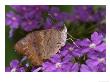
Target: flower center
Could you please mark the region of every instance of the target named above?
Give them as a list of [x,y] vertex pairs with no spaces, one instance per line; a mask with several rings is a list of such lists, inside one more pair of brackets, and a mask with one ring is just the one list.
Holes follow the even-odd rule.
[[85,63],[88,58],[87,54],[82,55],[84,56],[78,57],[74,57],[72,60],[73,63],[85,64]]
[[90,14],[88,19],[90,20],[94,19],[93,18]]
[[22,8],[25,12],[26,8],[26,7],[22,7]]
[[58,16],[58,13],[54,13],[54,16]]
[[97,44],[93,43],[88,46],[91,48],[95,48],[97,46],[95,45]]
[[77,17],[75,18],[80,19],[80,16],[78,15],[75,16]]
[[15,21],[16,21],[16,17],[12,17],[12,20]]
[[87,10],[87,6],[83,6],[83,9],[86,10]]
[[105,62],[105,58],[101,58],[97,60],[100,62],[101,63]]
[[69,50],[72,51],[73,51],[74,48],[73,47],[69,47]]
[[29,20],[28,23],[30,26],[32,23],[32,21]]
[[59,62],[55,64],[56,69],[57,68],[61,68],[62,64],[61,66],[61,62],[60,64]]
[[36,10],[39,10],[39,7],[36,7]]

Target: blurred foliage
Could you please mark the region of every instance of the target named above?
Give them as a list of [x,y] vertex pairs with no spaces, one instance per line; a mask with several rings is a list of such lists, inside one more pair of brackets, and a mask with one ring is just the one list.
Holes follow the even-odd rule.
[[[8,66],[10,61],[13,59],[20,59],[22,57],[16,53],[14,49],[14,44],[12,40],[14,39],[10,39],[9,36],[9,31],[11,29],[7,26],[5,26],[5,66]],[[6,5],[5,12],[7,12],[11,9],[9,8],[11,7],[7,6]],[[18,35],[15,39],[19,38],[19,37]]]

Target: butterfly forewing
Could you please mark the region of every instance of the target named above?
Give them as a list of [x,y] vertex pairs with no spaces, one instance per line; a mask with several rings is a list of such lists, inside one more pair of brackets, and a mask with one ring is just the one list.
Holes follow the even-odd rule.
[[[41,65],[44,59],[48,59],[53,55],[57,53],[62,46],[64,46],[64,45],[66,41],[66,37],[67,37],[66,32],[65,35],[63,29],[62,31],[54,29],[47,29],[49,30],[35,31],[31,33],[30,33],[16,43],[15,46],[16,51],[24,55],[24,56],[28,56],[27,57],[31,62],[33,65]],[[61,37],[64,36],[65,36],[65,37]]]

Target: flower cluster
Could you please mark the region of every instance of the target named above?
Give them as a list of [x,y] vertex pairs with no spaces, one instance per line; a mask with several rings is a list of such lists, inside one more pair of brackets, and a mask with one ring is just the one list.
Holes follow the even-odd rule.
[[105,17],[105,9],[103,8],[97,11],[94,11],[93,6],[89,5],[82,5],[84,6],[81,5],[79,6],[75,6],[75,8],[73,8],[73,10],[71,14],[72,14],[71,17],[74,22],[78,21],[85,22],[98,22],[104,19]]
[[13,6],[9,6],[14,10],[12,10],[7,13],[6,14],[6,25],[9,25],[11,29],[10,32],[10,37],[12,37],[14,32],[16,29],[20,28],[25,31],[28,32],[38,29],[46,29],[57,28],[55,29],[59,28],[58,29],[62,27],[64,24],[65,17],[63,17],[67,14],[65,12],[61,12],[59,8],[58,7],[54,7],[53,5],[53,7],[45,5],[45,6],[43,5],[42,7],[41,5],[37,6],[33,5],[32,7],[32,5],[28,6],[24,5],[11,5]]
[[24,65],[22,60],[20,61],[16,59],[15,59],[10,62],[10,66],[6,67],[5,70],[7,72],[37,72],[41,70],[41,67],[30,66],[29,63],[25,63]]
[[[48,29],[52,29],[52,28],[56,29],[60,29],[65,23],[66,27],[67,25],[68,33],[75,35],[73,31],[76,30],[76,35],[80,34],[79,35],[82,37],[75,37],[75,40],[71,42],[67,41],[67,42],[64,47],[61,48],[59,52],[53,55],[50,59],[46,60],[45,61],[41,66],[34,66],[27,62],[25,64],[22,60],[20,61],[16,59],[12,60],[9,67],[6,67],[6,72],[105,72],[106,70],[106,23],[105,19],[106,13],[105,8],[104,6],[100,6],[99,8],[94,9],[94,6],[89,5],[85,5],[73,6],[70,12],[62,11],[61,11],[59,6],[36,5],[28,5],[30,6],[24,5],[13,5],[9,7],[11,7],[11,11],[7,12],[6,15],[6,26],[7,24],[10,28],[9,36],[12,37],[13,37],[15,30],[20,29],[21,29],[27,33],[35,30]],[[72,39],[73,39],[74,36],[69,37]],[[85,36],[82,38],[83,34]],[[87,34],[88,36],[85,35]]]
[[6,13],[6,25],[9,25],[11,29],[10,32],[10,37],[12,37],[15,30],[19,28],[20,28],[25,31],[28,32],[32,31],[36,29],[47,29],[56,28],[58,29],[62,27],[64,23],[68,23],[69,21],[69,23],[80,22],[91,22],[100,23],[104,22],[106,12],[105,14],[105,8],[103,8],[97,11],[94,11],[93,6],[87,6],[89,5],[81,6],[83,5],[79,6],[73,6],[73,11],[72,9],[70,13],[65,12],[61,12],[59,8],[55,6],[46,6],[48,5],[43,6],[39,5],[40,6],[32,5],[29,6],[25,5],[11,5],[13,6],[9,6],[14,10],[12,10]]
[[102,72],[106,71],[106,59],[105,61],[106,56],[105,52],[106,48],[105,42],[103,41],[104,37],[100,34],[96,32],[95,32],[91,35],[91,39],[85,38],[87,39],[82,40],[78,40],[74,43],[76,44],[67,44],[61,49],[60,53],[58,53],[55,55],[48,61],[44,63],[43,64],[43,71],[50,71],[54,72],[58,71],[63,72]]
[[26,69],[22,66],[20,66],[20,62],[17,60],[13,60],[10,62],[10,66],[8,67],[6,67],[5,71],[8,72],[24,72],[25,70]]

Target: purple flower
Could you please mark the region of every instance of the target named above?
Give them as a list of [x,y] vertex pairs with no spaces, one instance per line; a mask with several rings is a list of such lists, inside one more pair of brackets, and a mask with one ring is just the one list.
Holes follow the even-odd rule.
[[60,29],[64,26],[64,22],[60,21],[56,23],[52,21],[53,20],[48,17],[46,20],[45,25],[44,23],[44,28],[47,29],[52,29],[52,28],[60,30],[58,29]]
[[43,64],[42,67],[43,65],[43,69],[44,71],[53,72],[58,72],[59,71],[60,72],[65,70],[65,71],[69,71],[65,69],[69,68],[68,67],[66,68],[64,67],[69,66],[70,63],[68,63],[64,62],[66,61],[62,62],[61,57],[60,55],[56,55],[54,56],[49,60],[52,62],[48,62],[48,61]]
[[72,18],[70,13],[64,12],[61,13],[63,19],[61,20],[64,22],[68,24],[70,24],[72,22]]
[[22,28],[21,26],[21,28],[27,32],[31,31],[35,29],[38,29],[39,27],[39,22],[38,24],[36,20],[32,20],[28,19],[24,21],[21,23]]
[[20,15],[24,15],[24,16],[28,13],[34,12],[31,10],[33,10],[35,6],[31,5],[11,5],[10,7],[14,9],[16,12],[17,13]]
[[[56,54],[52,57],[51,58],[49,61],[43,63],[42,68],[43,66],[43,71],[57,72],[65,72],[74,71],[78,70],[78,65],[76,64],[72,64],[71,59],[72,59],[72,55],[67,53],[69,53],[69,50],[64,50],[67,48],[63,49],[59,52],[61,53]],[[65,46],[66,47],[69,45]]]
[[[46,5],[11,5],[10,7],[15,11],[11,11],[6,14],[6,24],[10,26],[11,30],[10,31],[10,37],[12,37],[14,33],[14,31],[18,28],[20,28],[25,31],[28,32],[42,28],[47,29],[53,28],[57,29],[61,28],[64,23],[63,24],[64,19],[63,21],[64,15],[66,19],[67,18],[66,15],[66,13],[65,15],[63,11],[63,14],[58,7],[50,7]],[[54,20],[56,21],[53,21]]]
[[52,28],[53,22],[51,21],[53,20],[48,17],[46,20],[46,23],[45,21],[44,26],[45,30],[47,28],[48,29]]
[[79,46],[80,44],[80,47],[83,47],[83,52],[88,52],[92,50],[99,51],[99,52],[103,52],[106,48],[106,46],[104,42],[103,41],[103,35],[96,32],[94,32],[91,36],[91,40],[90,40],[87,38],[82,40],[78,42],[77,42]]
[[[58,72],[58,71],[63,72],[68,72],[66,71],[71,72],[99,72],[103,71],[104,72],[106,68],[106,64],[105,59],[106,55],[105,52],[105,48],[103,52],[99,52],[96,50],[89,49],[89,51],[87,52],[83,52],[83,49],[85,46],[83,47],[78,45],[80,44],[76,41],[76,43],[75,41],[76,45],[72,44],[67,44],[60,50],[61,51],[50,58],[50,59],[43,63],[42,67],[43,69],[43,71]],[[97,41],[97,43],[100,43],[100,41]],[[88,43],[86,46],[87,47],[88,47]],[[98,36],[97,40],[99,38]]]
[[77,22],[75,21],[80,22],[86,22],[84,23],[89,22],[99,22],[104,19],[105,19],[105,8],[100,9],[102,10],[98,9],[96,10],[98,11],[95,11],[93,6],[91,5],[78,5],[80,6],[75,6],[74,5],[73,10],[71,14],[72,21]]
[[19,27],[20,23],[20,17],[13,12],[11,11],[7,13],[6,16],[6,25],[8,25],[12,28],[17,29]]
[[[102,58],[97,58],[97,59],[90,59],[86,61],[86,63],[92,69],[92,71],[98,71],[101,72],[103,70],[104,73],[106,71],[105,68],[106,68],[106,64],[105,64],[106,62],[105,58],[102,57]],[[103,65],[103,67],[101,65]],[[101,67],[100,67],[101,66]]]
[[81,66],[77,63],[75,63],[71,68],[72,69],[69,71],[73,72],[78,72],[80,67],[78,66]]
[[106,13],[106,9],[105,8],[101,8],[103,9],[97,11],[94,15],[94,17],[93,15],[94,21],[99,22],[103,21],[104,20],[105,20]]
[[80,70],[82,72],[91,72],[91,69],[86,65],[82,64]]
[[57,23],[52,26],[52,28],[59,29],[60,29],[64,26],[64,22],[61,21]]
[[13,60],[10,62],[10,66],[5,68],[5,71],[8,72],[25,72],[25,68],[24,67],[20,67],[20,62],[17,60]]
[[10,64],[10,67],[13,68],[17,68],[18,67],[19,61],[17,60],[12,60]]
[[93,12],[93,6],[83,5],[79,5],[81,6],[77,6],[73,7],[73,10],[72,15],[73,21],[79,21],[77,20],[84,22],[94,21],[93,20],[92,14]]
[[54,19],[58,21],[63,21],[63,16],[59,8],[57,7],[51,7],[50,12],[49,10],[49,15]]

